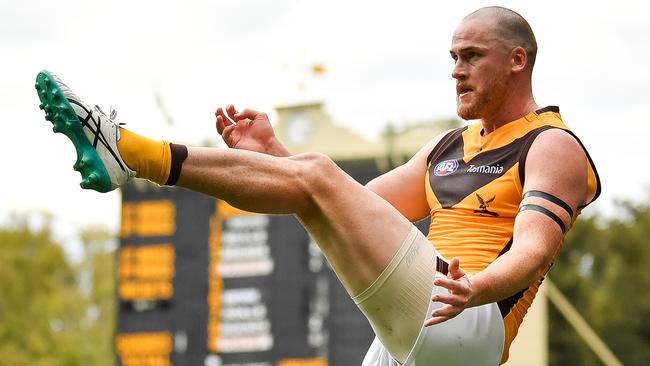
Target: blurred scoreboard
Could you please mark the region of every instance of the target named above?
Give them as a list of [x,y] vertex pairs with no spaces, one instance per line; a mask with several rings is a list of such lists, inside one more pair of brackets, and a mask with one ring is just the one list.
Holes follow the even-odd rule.
[[[226,202],[181,188],[160,187],[141,181],[123,187],[121,238],[118,254],[118,320],[115,344],[118,366],[197,366],[340,366],[359,365],[374,336],[370,327],[325,261],[317,246],[294,217],[252,214],[229,206]],[[363,184],[378,174],[372,163],[343,167]]]

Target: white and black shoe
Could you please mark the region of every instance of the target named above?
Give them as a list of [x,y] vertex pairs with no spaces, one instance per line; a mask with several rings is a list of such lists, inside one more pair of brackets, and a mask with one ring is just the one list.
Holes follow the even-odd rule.
[[73,168],[82,174],[81,188],[91,189],[101,192],[106,192],[116,189],[135,176],[136,172],[128,168],[121,157],[117,147],[117,141],[121,138],[118,124],[113,121],[115,114],[108,116],[97,106],[92,108],[84,103],[55,75],[47,71],[41,71],[37,76],[35,86],[41,103],[39,107],[45,111],[45,118],[54,125],[53,132],[62,133],[70,139],[75,147],[77,154],[77,159]]

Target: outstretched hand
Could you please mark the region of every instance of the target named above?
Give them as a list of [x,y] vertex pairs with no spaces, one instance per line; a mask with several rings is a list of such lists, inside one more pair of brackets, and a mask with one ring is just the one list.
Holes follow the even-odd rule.
[[472,286],[467,275],[460,267],[460,260],[457,258],[453,258],[450,263],[447,278],[438,278],[434,280],[434,285],[446,288],[449,293],[439,293],[432,296],[431,300],[443,303],[443,306],[433,311],[430,318],[424,322],[424,326],[429,326],[441,323],[450,319],[461,313],[465,308],[469,307],[470,301],[473,295]]
[[288,153],[277,140],[267,115],[265,113],[245,108],[242,112],[238,112],[233,105],[228,105],[225,110],[220,107],[215,111],[217,130],[227,145],[232,148],[254,151],[279,156],[288,156]]

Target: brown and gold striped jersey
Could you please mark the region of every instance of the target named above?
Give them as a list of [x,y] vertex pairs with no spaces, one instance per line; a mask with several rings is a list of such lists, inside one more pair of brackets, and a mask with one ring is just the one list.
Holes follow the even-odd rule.
[[[500,127],[491,133],[483,136],[481,123],[463,127],[450,131],[434,148],[428,158],[428,170],[426,176],[426,196],[430,208],[431,222],[428,238],[445,258],[459,257],[462,268],[469,274],[475,274],[483,270],[499,256],[508,251],[512,243],[514,223],[523,195],[526,155],[534,139],[543,131],[553,128],[563,129],[579,140],[563,123],[557,107],[546,107]],[[498,303],[504,321],[506,342],[503,362],[507,359],[508,349],[543,279],[541,278],[529,287]],[[594,164],[583,146],[588,162],[588,191],[591,203],[600,193],[600,183]],[[584,205],[573,215],[572,222],[576,219]]]

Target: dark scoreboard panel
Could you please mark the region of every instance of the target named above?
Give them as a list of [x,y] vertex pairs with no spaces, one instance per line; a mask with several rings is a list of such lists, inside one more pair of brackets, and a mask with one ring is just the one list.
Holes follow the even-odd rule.
[[[121,243],[118,253],[118,321],[115,345],[118,365],[129,366],[203,365],[210,366],[336,366],[359,365],[374,335],[366,320],[353,303],[309,236],[293,216],[258,215],[239,210],[211,197],[179,188],[162,187],[142,182],[123,187]],[[378,173],[371,164],[346,167],[363,184]]]

